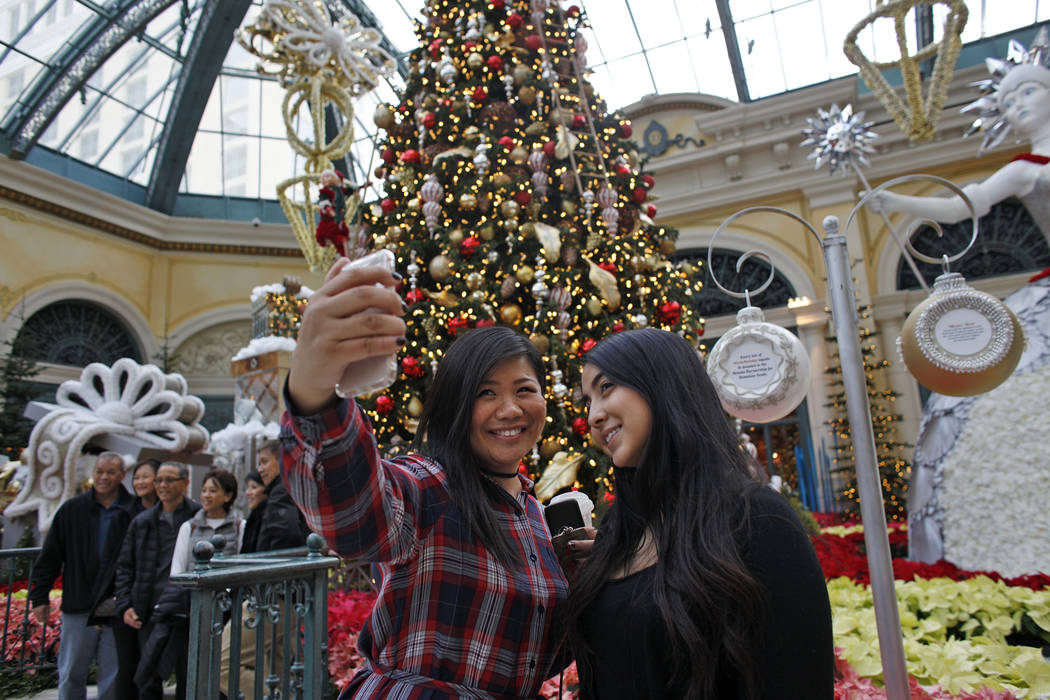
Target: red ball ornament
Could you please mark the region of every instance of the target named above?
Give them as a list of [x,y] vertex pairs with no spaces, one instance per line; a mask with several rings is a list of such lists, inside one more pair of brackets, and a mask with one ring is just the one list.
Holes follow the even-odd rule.
[[646,212],[649,218],[651,219],[655,218],[657,211],[656,207],[653,205],[648,205]]
[[385,148],[381,153],[381,157],[384,162],[388,164],[391,164],[396,161],[397,157],[396,152],[391,148]]
[[573,127],[578,128],[583,127],[586,123],[586,119],[584,115],[578,113],[573,115],[572,123]]
[[680,321],[682,314],[681,305],[676,301],[671,301],[661,305],[658,309],[657,316],[660,322],[666,324],[675,324]]
[[532,199],[532,194],[527,191],[522,190],[514,193],[513,198],[520,206],[524,206],[529,204]]
[[433,40],[428,48],[430,54],[432,58],[436,59],[439,55],[442,44],[442,40],[438,39]]
[[572,420],[572,428],[575,434],[582,438],[587,435],[589,431],[588,420],[582,417],[578,417]]
[[647,188],[652,188],[655,182],[653,176],[649,174],[644,174],[641,178],[643,185]]
[[468,40],[462,44],[464,53],[469,53],[471,49],[477,46],[476,42]]
[[598,264],[598,267],[616,276],[619,274],[619,270],[615,265],[611,263],[604,262]]
[[401,155],[401,161],[407,164],[412,163],[419,163],[421,158],[420,153],[414,149],[406,149]]
[[441,99],[440,104],[444,107],[450,107],[452,104],[452,99],[447,97]]
[[486,60],[486,64],[489,69],[494,72],[497,72],[501,70],[503,66],[503,61],[500,56],[492,55]]
[[696,333],[698,338],[700,338],[704,336],[705,331],[705,327],[701,326],[696,329]]
[[484,102],[488,96],[488,92],[486,87],[482,86],[477,86],[472,94],[472,97],[475,102]]
[[488,318],[484,318],[476,321],[475,328],[480,328],[489,327],[495,325],[495,320]]
[[393,401],[388,395],[382,395],[376,398],[376,411],[380,414],[385,415],[391,412],[394,406]]
[[581,343],[579,353],[581,356],[587,353],[597,345],[597,341],[592,338],[587,338]]
[[517,31],[522,25],[524,21],[520,15],[516,13],[511,13],[507,16],[506,21],[507,25],[514,31]]
[[648,190],[644,187],[639,186],[634,189],[632,193],[632,200],[637,204],[644,203],[648,196]]
[[631,137],[633,130],[630,122],[625,121],[620,123],[618,128],[619,134],[622,139],[627,139]]
[[618,175],[622,176],[626,176],[630,174],[630,168],[626,165],[622,163],[616,165],[615,170]]
[[392,199],[388,198],[384,198],[380,203],[381,208],[384,213],[391,213],[397,209],[397,205]]
[[514,138],[505,135],[499,138],[497,142],[498,144],[506,149],[510,150],[515,144]]
[[479,239],[474,236],[470,236],[463,239],[459,246],[460,255],[464,258],[470,258],[476,253],[480,243]]
[[618,321],[613,324],[612,329],[613,333],[617,333],[625,330],[625,326],[622,322]]
[[454,336],[460,331],[468,329],[470,326],[470,322],[468,318],[461,316],[457,316],[457,317],[450,319],[447,325],[447,329],[450,334]]
[[411,305],[421,302],[425,299],[425,296],[421,289],[410,289],[405,295],[406,302]]
[[548,141],[543,144],[542,149],[544,153],[549,158],[555,155],[556,148],[556,144],[552,141]]
[[407,378],[418,378],[422,377],[424,373],[424,369],[419,363],[418,359],[414,357],[408,356],[403,358],[401,363],[402,367],[402,371]]
[[505,0],[491,0],[491,6],[495,9],[503,9],[505,6]]
[[536,34],[530,34],[525,37],[525,42],[526,48],[532,51],[537,51],[542,45],[542,41],[540,36]]
[[437,121],[437,115],[432,112],[425,112],[422,118],[422,122],[425,128],[430,129],[436,125]]

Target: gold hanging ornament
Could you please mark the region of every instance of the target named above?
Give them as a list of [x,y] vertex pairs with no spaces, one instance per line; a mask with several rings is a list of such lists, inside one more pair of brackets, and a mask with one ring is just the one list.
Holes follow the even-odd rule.
[[[305,158],[304,172],[277,183],[277,196],[307,262],[313,271],[324,271],[336,256],[334,247],[320,247],[315,237],[319,206],[312,193],[323,172],[332,168],[333,161],[348,153],[353,142],[353,98],[374,89],[380,77],[392,74],[396,66],[394,59],[379,46],[382,35],[376,30],[362,26],[358,18],[344,9],[334,18],[325,5],[307,0],[267,0],[253,24],[238,32],[237,39],[241,46],[260,59],[257,69],[261,74],[276,76],[286,91],[282,104],[282,112],[288,141],[294,151]],[[342,115],[343,128],[330,139],[326,137],[325,114],[328,105]],[[355,191],[347,196],[343,222],[354,222],[360,203],[360,195]],[[295,119],[306,111],[314,138],[300,138],[295,126]],[[377,111],[377,121],[386,119]]]
[[[933,138],[961,45],[961,35],[968,17],[968,10],[963,0],[890,0],[880,4],[851,30],[844,41],[843,50],[848,59],[858,67],[860,75],[911,141],[925,141]],[[943,5],[948,8],[941,40],[923,47],[913,55],[907,55],[906,15],[912,9],[921,5]],[[863,54],[857,44],[858,34],[882,18],[894,19],[897,42],[902,49],[900,59],[888,62],[873,62]],[[906,105],[881,72],[890,69],[900,69],[907,103]],[[933,68],[927,80],[927,93],[924,101],[922,89],[921,63],[934,58]]]

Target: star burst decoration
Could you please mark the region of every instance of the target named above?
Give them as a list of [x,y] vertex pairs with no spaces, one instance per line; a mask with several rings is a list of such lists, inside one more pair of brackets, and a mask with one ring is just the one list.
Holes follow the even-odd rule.
[[383,36],[377,30],[363,26],[357,17],[348,11],[342,11],[334,18],[325,5],[311,0],[267,0],[254,24],[237,34],[239,43],[269,65],[259,65],[260,72],[278,76],[286,86],[303,78],[322,72],[332,77],[354,96],[370,91],[377,86],[380,77],[393,74],[397,63],[380,45]]
[[874,122],[863,122],[865,112],[853,113],[852,106],[848,105],[841,109],[834,103],[829,110],[818,109],[818,118],[807,118],[810,127],[802,130],[806,138],[800,145],[804,147],[811,147],[812,151],[807,158],[815,161],[816,170],[828,164],[831,174],[840,168],[849,169],[855,162],[866,166],[870,165],[867,155],[876,151],[870,144],[878,135],[869,130]]
[[982,153],[1002,142],[1010,130],[1011,126],[1000,109],[997,93],[1003,80],[1010,71],[1024,65],[1050,69],[1050,40],[1046,27],[1041,27],[1037,33],[1031,46],[1027,49],[1020,43],[1015,40],[1010,41],[1006,59],[1002,59],[989,57],[985,59],[990,77],[974,84],[982,95],[977,100],[962,108],[962,112],[975,112],[978,116],[964,135],[969,136],[977,132],[984,131],[984,138],[978,153]]

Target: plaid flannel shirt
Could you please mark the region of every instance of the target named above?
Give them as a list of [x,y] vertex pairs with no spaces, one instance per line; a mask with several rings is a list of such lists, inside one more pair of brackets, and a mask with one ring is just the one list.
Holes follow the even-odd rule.
[[524,478],[526,492],[517,500],[508,495],[492,500],[493,513],[523,563],[507,569],[483,547],[449,497],[444,470],[434,461],[417,454],[385,461],[378,453],[370,421],[354,401],[342,401],[315,416],[303,417],[285,413],[282,419],[282,473],[285,484],[313,530],[324,536],[333,550],[345,557],[376,562],[381,573],[378,599],[358,638],[358,650],[368,663],[353,679],[344,698],[535,698],[543,681],[548,677],[562,636],[555,618],[569,591],[539,504],[531,493],[532,483]]

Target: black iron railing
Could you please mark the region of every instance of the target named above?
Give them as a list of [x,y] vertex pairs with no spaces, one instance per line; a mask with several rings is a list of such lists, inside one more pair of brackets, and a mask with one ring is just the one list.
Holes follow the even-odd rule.
[[42,625],[31,617],[31,604],[15,590],[20,582],[26,582],[26,588],[41,548],[0,549],[0,585],[4,586],[2,633],[0,640],[0,669],[20,673],[29,673],[52,670],[56,667],[56,649],[49,649],[47,620]]

